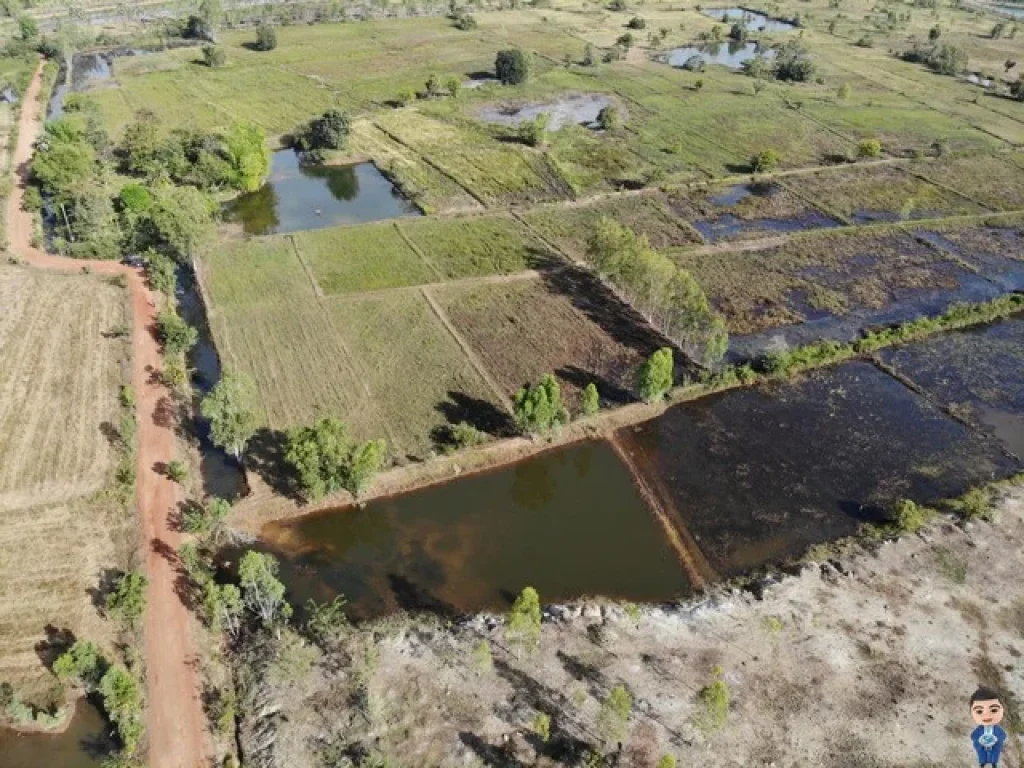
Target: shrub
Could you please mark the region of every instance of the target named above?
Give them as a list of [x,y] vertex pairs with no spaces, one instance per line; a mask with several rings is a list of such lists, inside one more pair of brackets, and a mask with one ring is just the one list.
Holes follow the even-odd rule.
[[629,21],[626,26],[630,29],[641,30],[646,28],[646,21],[644,18],[637,16],[633,16]]
[[476,18],[472,14],[463,13],[457,17],[455,24],[456,28],[465,31],[476,29],[478,25]]
[[584,389],[581,394],[581,409],[582,415],[587,417],[595,415],[600,410],[600,402],[598,390],[593,382],[590,382]]
[[841,100],[845,100],[849,98],[851,94],[851,86],[847,83],[843,83],[837,91],[837,98]]
[[203,60],[205,65],[211,68],[216,68],[223,67],[227,61],[226,55],[222,49],[216,46],[209,45],[203,47]]
[[166,467],[166,476],[172,481],[180,484],[187,478],[187,471],[185,465],[179,460],[171,460]]
[[973,488],[958,499],[949,502],[950,508],[966,520],[981,520],[992,521],[994,514],[991,492],[982,488]]
[[948,45],[925,47],[915,44],[914,47],[904,52],[901,56],[905,61],[918,63],[922,63],[929,68],[941,74],[952,75],[958,74],[967,68],[969,61],[967,53],[962,49],[955,46]]
[[130,627],[135,627],[144,612],[146,604],[146,589],[149,582],[143,574],[133,571],[120,576],[112,592],[106,596],[105,605],[107,613],[123,622]]
[[1010,93],[1012,97],[1020,101],[1024,101],[1024,76],[1022,76],[1015,81],[1010,86]]
[[277,47],[277,37],[276,30],[270,26],[264,25],[258,28],[256,39],[254,46],[256,50],[263,51],[271,51]]
[[638,388],[643,398],[648,402],[655,402],[660,400],[666,395],[673,385],[674,373],[674,364],[672,350],[667,346],[654,351],[642,365],[638,374]]
[[780,163],[781,158],[778,152],[772,149],[766,149],[753,156],[751,160],[751,168],[754,173],[764,173],[773,171],[777,169]]
[[730,29],[728,36],[730,39],[741,42],[746,40],[748,36],[748,31],[745,25],[741,23],[734,23]]
[[793,40],[788,42],[779,49],[776,56],[773,69],[775,78],[779,80],[798,82],[807,82],[813,79],[815,67],[806,49],[797,41]]
[[167,308],[160,313],[157,320],[158,332],[165,352],[170,355],[183,354],[194,346],[198,338],[198,333],[196,329],[188,324],[172,309]]
[[525,82],[529,77],[531,66],[529,56],[519,49],[507,49],[499,52],[496,57],[495,64],[495,70],[497,78],[505,85],[517,85]]
[[108,663],[96,645],[89,641],[77,640],[73,646],[58,657],[54,663],[52,670],[59,681],[63,683],[71,683],[80,685],[88,691],[94,690],[107,670]]
[[608,131],[613,130],[617,130],[622,124],[620,109],[614,105],[609,105],[602,108],[598,114],[597,118],[597,122],[601,129]]
[[717,731],[724,725],[727,719],[729,708],[730,693],[727,684],[721,676],[721,671],[719,668],[716,672],[716,680],[701,689],[697,695],[701,710],[698,720],[699,727],[708,732]]
[[855,46],[863,48],[873,48],[873,41],[868,35],[862,35],[854,44]]
[[882,154],[882,146],[880,140],[874,138],[861,140],[858,145],[857,154],[859,158],[879,158]]
[[901,499],[892,506],[887,512],[887,521],[893,530],[899,533],[913,533],[919,530],[933,516],[934,512],[926,507],[919,505],[908,499]]
[[534,718],[532,725],[533,730],[543,743],[547,743],[550,739],[551,731],[551,717],[546,713],[542,712],[538,712]]
[[345,145],[351,129],[351,122],[347,113],[336,109],[331,109],[311,121],[300,141],[301,148],[306,151],[317,151],[327,149],[340,149]]
[[449,76],[445,82],[445,86],[450,96],[457,98],[461,92],[462,86],[462,80],[457,76]]
[[416,100],[416,90],[410,87],[401,89],[398,94],[396,100],[399,105],[406,106]]
[[625,33],[616,39],[616,45],[628,51],[633,46],[635,39],[631,33]]

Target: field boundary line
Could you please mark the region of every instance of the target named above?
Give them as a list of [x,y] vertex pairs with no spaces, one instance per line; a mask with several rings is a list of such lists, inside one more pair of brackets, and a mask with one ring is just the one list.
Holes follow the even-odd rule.
[[952,193],[966,200],[979,206],[985,210],[992,213],[997,213],[1002,212],[997,209],[963,192],[934,179],[922,172],[917,170],[912,170],[909,166],[902,169],[907,173],[935,186],[939,188]]
[[426,286],[420,288],[420,292],[430,308],[466,356],[471,365],[497,397],[509,414],[514,412],[512,402],[493,378],[475,352],[454,326],[443,310],[431,294]]
[[434,263],[425,254],[419,247],[415,245],[402,228],[399,221],[395,219],[393,226],[400,237],[406,244],[434,274],[440,282],[444,282],[445,277]]
[[[470,288],[476,286],[503,284],[540,279],[542,274],[540,270],[533,269],[507,274],[496,274],[410,285],[389,287],[360,291],[325,295],[323,303],[330,304],[377,298],[393,295],[407,293],[411,294],[424,289]],[[548,270],[548,274],[557,270],[566,268],[561,266],[554,270]]]
[[293,234],[288,234],[287,238],[292,246],[292,250],[303,271],[309,279],[313,289],[314,295],[318,300],[324,299],[324,292],[315,277],[312,271],[303,258],[300,250]]

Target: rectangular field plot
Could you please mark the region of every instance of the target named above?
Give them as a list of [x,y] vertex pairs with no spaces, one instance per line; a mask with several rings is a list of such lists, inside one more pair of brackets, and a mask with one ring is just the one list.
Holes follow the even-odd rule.
[[575,409],[578,391],[593,380],[605,402],[622,403],[632,399],[633,380],[639,365],[653,350],[666,344],[604,290],[596,279],[572,268],[546,274],[541,279],[477,286],[452,286],[433,290],[450,319],[506,393],[511,396],[525,384],[535,382],[545,373],[554,373],[563,384],[567,403]]
[[441,279],[409,246],[392,223],[336,228],[294,234],[295,241],[303,257],[309,265],[324,294],[340,294],[422,284]]
[[695,232],[673,218],[659,198],[645,195],[607,199],[593,204],[568,207],[563,206],[536,209],[523,215],[523,219],[539,234],[574,259],[581,259],[585,256],[589,238],[598,220],[603,216],[611,218],[639,234],[646,236],[653,247],[660,248],[676,247],[699,242]]
[[1012,155],[994,155],[990,156],[955,158],[942,158],[919,166],[918,171],[924,176],[951,187],[996,210],[1024,210],[1024,174],[1019,166],[1014,163]]
[[351,353],[360,377],[365,383],[377,407],[386,419],[396,455],[425,458],[435,446],[435,430],[450,422],[468,421],[480,429],[494,433],[503,431],[507,426],[507,417],[497,399],[419,292],[403,292],[389,295],[328,301],[331,326],[324,332],[340,334]]
[[1017,316],[989,326],[943,334],[917,344],[879,351],[882,359],[960,417],[968,419],[999,440],[1004,447],[1019,457],[1024,458],[1024,330],[1024,318]]
[[785,180],[785,184],[824,208],[856,224],[984,213],[986,209],[962,196],[924,180],[909,171],[893,165],[846,169],[799,176]]
[[313,287],[295,252],[295,247],[289,236],[274,236],[260,239],[225,241],[208,249],[201,260],[205,288],[208,292],[213,311],[231,307],[248,307],[258,303],[309,302],[315,297]]
[[672,408],[660,418],[617,432],[619,440],[696,542],[719,576],[731,576],[803,553],[811,545],[855,532],[861,523],[881,520],[885,509],[903,497],[925,504],[961,494],[972,486],[1017,472],[1020,464],[1007,458],[989,441],[946,415],[896,380],[870,364],[858,361],[814,373],[798,381],[723,393]]
[[126,365],[130,353],[129,342],[110,333],[129,320],[125,291],[96,277],[52,274],[5,267],[0,269],[0,294],[4,308],[0,315],[0,449],[0,510],[68,501],[97,491],[106,484],[114,460],[109,437],[119,418],[118,389],[128,378]]
[[987,278],[1008,291],[1024,291],[1024,227],[1008,225],[993,226],[936,228],[916,231],[915,235],[959,257],[966,263],[973,265]]
[[691,224],[707,242],[718,242],[760,237],[771,234],[837,226],[839,222],[801,199],[791,191],[776,183],[752,183],[690,191],[669,192],[668,203],[674,213]]
[[922,314],[942,312],[952,301],[988,299],[1000,292],[997,286],[968,269],[957,257],[918,242],[903,232],[863,235],[838,234],[804,235],[778,247],[755,251],[679,254],[676,260],[692,272],[713,303],[725,316],[732,336],[732,356],[754,356],[777,344],[802,344],[822,337],[851,340],[867,325],[897,322]]
[[558,257],[552,253],[519,222],[507,215],[446,219],[425,219],[399,223],[401,230],[418,249],[432,268],[445,277],[453,279],[479,276],[512,274],[529,269],[544,269],[560,262]]

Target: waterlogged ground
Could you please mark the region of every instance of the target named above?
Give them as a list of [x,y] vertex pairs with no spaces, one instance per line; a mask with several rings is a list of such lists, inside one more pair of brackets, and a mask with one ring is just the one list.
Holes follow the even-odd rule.
[[639,601],[658,601],[689,593],[691,588],[659,524],[634,485],[630,473],[606,443],[593,442],[549,452],[514,465],[393,498],[372,502],[364,508],[331,511],[265,527],[262,534],[271,549],[283,557],[283,575],[296,605],[311,597],[324,600],[343,593],[354,615],[372,616],[404,609],[430,609],[444,613],[507,608],[521,588],[532,584],[549,600],[568,599],[595,593]]
[[879,352],[881,359],[919,387],[938,403],[952,410],[959,417],[970,421],[998,440],[1003,448],[1024,459],[1024,317],[1019,316],[989,326],[946,334],[915,345]]
[[555,131],[566,125],[581,125],[592,128],[597,126],[598,115],[603,108],[613,104],[611,97],[595,94],[583,94],[564,97],[556,101],[536,104],[487,106],[477,113],[482,121],[513,127],[535,120],[540,114],[549,116],[548,130]]
[[[870,363],[855,361],[792,382],[728,392],[675,407],[656,420],[619,431],[620,440],[679,521],[688,530],[714,569],[722,576],[737,575],[770,562],[801,554],[809,545],[854,533],[861,523],[881,520],[884,509],[903,496],[923,503],[960,494],[971,486],[1017,472],[1021,464],[1006,457],[994,444],[948,416]],[[1007,381],[1019,381],[1019,372],[1007,372]]]

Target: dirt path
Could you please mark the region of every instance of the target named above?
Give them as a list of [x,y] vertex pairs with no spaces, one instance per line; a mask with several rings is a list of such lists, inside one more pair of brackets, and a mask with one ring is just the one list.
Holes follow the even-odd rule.
[[49,254],[31,245],[34,224],[32,214],[20,210],[32,146],[41,129],[39,96],[43,65],[39,66],[23,99],[17,145],[14,151],[15,186],[8,200],[6,219],[10,251],[37,268],[76,272],[87,266],[94,273],[127,277],[132,305],[133,384],[137,395],[138,433],[137,497],[145,546],[145,563],[149,583],[145,630],[145,656],[147,664],[149,768],[195,768],[206,765],[206,727],[200,699],[196,655],[192,644],[189,612],[178,596],[176,554],[181,535],[171,527],[170,517],[179,499],[178,487],[155,469],[172,458],[176,444],[173,431],[162,412],[169,394],[153,375],[163,367],[159,347],[153,332],[156,315],[154,300],[140,271],[114,262],[73,260]]

